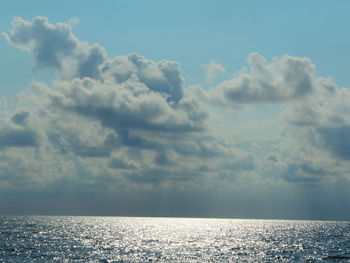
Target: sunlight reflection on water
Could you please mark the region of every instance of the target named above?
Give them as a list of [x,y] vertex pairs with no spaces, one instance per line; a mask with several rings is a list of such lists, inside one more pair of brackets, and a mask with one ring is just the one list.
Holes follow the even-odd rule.
[[98,217],[12,217],[2,216],[0,220],[0,262],[321,262],[350,262],[350,224],[345,222],[293,221],[258,220],[218,219],[158,218]]

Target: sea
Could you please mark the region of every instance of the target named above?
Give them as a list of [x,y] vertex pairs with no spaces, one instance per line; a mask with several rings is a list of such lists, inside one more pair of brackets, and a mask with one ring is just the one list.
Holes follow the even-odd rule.
[[350,262],[350,222],[266,220],[175,218],[110,217],[36,216],[0,216],[0,262],[145,262]]

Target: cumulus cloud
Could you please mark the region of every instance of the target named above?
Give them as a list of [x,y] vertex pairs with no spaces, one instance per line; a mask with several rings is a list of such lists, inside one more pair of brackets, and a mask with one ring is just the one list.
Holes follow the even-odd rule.
[[173,106],[162,93],[152,91],[140,81],[132,79],[122,84],[106,81],[102,83],[91,79],[86,79],[75,79],[69,82],[63,82],[57,83],[55,92],[48,91],[48,95],[55,106],[74,112],[81,115],[98,119],[105,126],[116,130],[121,129],[128,129],[171,132],[201,130],[201,123],[191,119],[181,105]]
[[106,52],[102,47],[96,44],[90,45],[77,39],[71,32],[71,26],[66,23],[51,24],[46,17],[36,17],[31,21],[27,21],[17,16],[12,22],[12,29],[10,34],[3,33],[2,35],[8,43],[24,50],[31,52],[36,62],[39,67],[49,68],[53,69],[62,76],[69,78],[77,76],[80,77],[98,77],[99,73],[99,68],[106,58]]
[[329,158],[336,160],[348,160],[350,155],[347,149],[349,145],[349,132],[350,120],[349,116],[350,106],[348,102],[350,98],[350,94],[349,90],[338,86],[330,80],[319,78],[317,81],[317,85],[312,96],[300,101],[288,104],[282,116],[284,117],[290,127],[293,127],[294,132],[301,138],[298,140],[309,147],[314,147],[329,154]]
[[145,84],[149,89],[166,95],[168,100],[177,102],[183,97],[183,91],[184,81],[179,62],[164,60],[157,62],[147,59],[135,53],[125,56],[119,56],[105,62],[102,69],[105,78],[108,76],[118,83],[122,83],[128,80],[137,78],[140,82]]
[[[273,174],[287,182],[296,183],[306,183],[310,184],[336,180],[336,178],[347,178],[349,154],[349,129],[350,123],[349,114],[350,110],[349,103],[350,93],[348,89],[340,87],[329,79],[316,76],[315,67],[308,58],[294,57],[286,55],[274,58],[269,62],[259,54],[251,54],[248,59],[249,67],[241,70],[233,79],[224,81],[208,92],[207,100],[238,109],[243,105],[262,105],[266,103],[273,103],[281,105],[282,110],[279,115],[279,121],[285,125],[283,136],[273,148],[276,152],[271,152],[266,160],[271,169],[268,173]],[[256,122],[257,128],[260,122]]]
[[[51,84],[33,83],[33,89],[18,97],[19,103],[14,109],[4,111],[0,117],[0,182],[14,188],[26,185],[49,185],[56,188],[81,189],[88,191],[116,191],[154,185],[180,189],[207,189],[211,187],[232,187],[238,189],[240,184],[251,185],[274,177],[275,181],[295,184],[304,183],[320,183],[332,178],[344,176],[348,171],[350,118],[348,102],[349,92],[330,81],[316,76],[315,67],[309,59],[285,55],[268,61],[259,54],[251,54],[248,59],[249,67],[238,72],[234,78],[220,83],[214,88],[208,91],[199,86],[186,86],[179,62],[166,60],[153,61],[135,53],[122,56],[109,57],[104,48],[97,44],[89,44],[78,39],[72,32],[71,25],[64,23],[51,24],[47,18],[37,17],[30,22],[18,17],[12,22],[12,30],[3,36],[8,43],[31,53],[39,67],[51,68],[57,73],[55,81]],[[249,104],[280,103],[283,109],[280,118],[285,124],[286,129],[283,140],[267,149],[268,155],[260,155],[249,147],[239,145],[240,141],[229,140],[224,137],[211,102],[229,107]],[[207,82],[211,82],[227,69],[213,60],[207,67]],[[231,118],[225,112],[225,121]],[[219,186],[220,180],[224,180],[224,186]],[[12,171],[14,177],[7,175]]]
[[286,55],[279,58],[274,58],[269,64],[263,56],[253,53],[248,57],[249,68],[245,70],[241,70],[235,78],[224,81],[217,86],[212,92],[213,96],[217,96],[225,105],[234,105],[264,102],[283,102],[302,98],[311,93],[314,88],[314,66],[308,58],[293,57]]
[[[31,53],[39,67],[51,68],[57,73],[55,81],[50,85],[43,83],[33,83],[32,89],[17,97],[18,105],[14,110],[5,112],[2,116],[3,121],[12,125],[13,129],[0,128],[1,148],[12,148],[0,162],[4,171],[9,171],[19,158],[25,162],[24,168],[33,161],[33,172],[28,175],[28,180],[34,175],[35,180],[57,185],[66,184],[77,187],[90,189],[92,185],[117,189],[128,187],[132,184],[151,183],[161,184],[174,183],[200,177],[204,178],[215,171],[228,157],[234,161],[243,158],[240,154],[233,156],[234,150],[209,128],[210,113],[198,96],[198,88],[184,86],[184,80],[179,62],[164,60],[154,62],[135,53],[110,58],[101,46],[95,44],[91,45],[80,40],[75,37],[69,24],[63,23],[51,24],[45,17],[36,17],[31,22],[18,17],[13,21],[10,33],[2,35],[8,43]],[[42,167],[49,167],[46,181],[44,170],[40,171],[39,159]],[[22,153],[16,150],[22,147],[34,149]],[[11,180],[4,173],[0,174],[1,179]],[[25,157],[29,154],[37,156],[37,160]],[[18,179],[22,170],[17,170]],[[240,170],[250,169],[243,166]]]
[[63,23],[51,24],[46,17],[36,17],[30,22],[18,17],[13,20],[12,24],[13,28],[9,34],[3,33],[2,35],[6,40],[10,44],[32,53],[38,66],[43,67],[52,68],[63,77],[66,79],[89,77],[95,79],[105,78],[109,76],[119,83],[136,77],[150,89],[167,95],[168,99],[177,102],[182,98],[184,80],[181,73],[180,64],[177,62],[165,60],[154,62],[136,54],[132,54],[109,59],[107,54],[103,47],[97,44],[91,45],[76,38],[72,32],[69,24]]

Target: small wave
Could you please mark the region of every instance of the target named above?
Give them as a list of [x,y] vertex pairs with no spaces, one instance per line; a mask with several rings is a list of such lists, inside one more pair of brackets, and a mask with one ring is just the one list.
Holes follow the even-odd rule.
[[343,260],[347,260],[347,262],[350,262],[350,256],[346,255],[332,255],[328,256],[322,259],[325,260],[332,260],[334,262],[338,262]]

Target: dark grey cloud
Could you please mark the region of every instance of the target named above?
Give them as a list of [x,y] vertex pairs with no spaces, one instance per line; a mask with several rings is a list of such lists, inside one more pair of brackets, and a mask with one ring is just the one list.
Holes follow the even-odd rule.
[[13,123],[17,124],[18,125],[24,125],[29,117],[30,116],[30,112],[28,111],[22,111],[15,113],[12,117],[11,119]]
[[169,171],[164,170],[160,169],[154,169],[150,170],[145,170],[125,175],[125,179],[129,181],[138,183],[142,183],[159,184],[169,179]]
[[118,133],[118,142],[120,142],[120,144],[125,146],[138,148],[147,149],[156,149],[161,147],[161,144],[154,140],[153,141],[145,139],[140,136],[129,134],[131,133],[126,130],[120,130]]
[[321,127],[317,128],[317,132],[320,136],[321,138],[321,142],[325,148],[331,152],[336,158],[339,158],[343,160],[349,160],[350,158],[350,125],[345,125],[347,126],[333,127]]
[[160,166],[170,166],[175,165],[175,163],[170,155],[169,151],[163,150],[165,149],[160,149],[156,154],[154,159],[154,163]]
[[278,162],[278,160],[277,156],[273,154],[269,154],[266,158],[266,160],[270,161],[271,162]]
[[37,134],[33,131],[32,130],[20,129],[2,128],[4,129],[0,129],[0,147],[35,147],[39,146],[39,138]]
[[102,47],[96,44],[95,44],[86,49],[88,50],[83,53],[84,54],[79,54],[78,57],[78,72],[77,76],[81,78],[86,77],[97,79],[100,77],[100,66],[102,65],[106,58],[106,56],[105,52]]
[[228,165],[224,168],[229,169],[235,171],[237,171],[252,170],[256,168],[256,163],[255,165],[254,159],[252,155],[249,155],[244,158],[237,160],[233,161],[232,160],[230,164],[229,162]]
[[112,158],[109,164],[109,166],[113,169],[135,169],[136,167],[136,166],[133,162],[129,161],[126,161],[122,159],[113,157],[115,158]]
[[316,167],[312,167],[311,165],[303,163],[304,164],[294,164],[292,163],[287,166],[282,175],[285,180],[289,182],[298,183],[307,183],[311,184],[320,182],[327,174],[327,173],[328,172],[321,168]]
[[72,151],[77,155],[83,157],[94,157],[92,158],[100,157],[105,158],[110,156],[111,154],[111,150],[109,147],[105,147],[87,146],[74,146],[76,147],[72,147]]
[[140,135],[130,133],[129,131],[125,129],[121,129],[116,133],[108,135],[104,143],[105,147],[116,148],[122,147],[124,146],[132,148],[145,149],[151,149],[155,150],[164,146],[154,138],[153,139],[145,138]]

